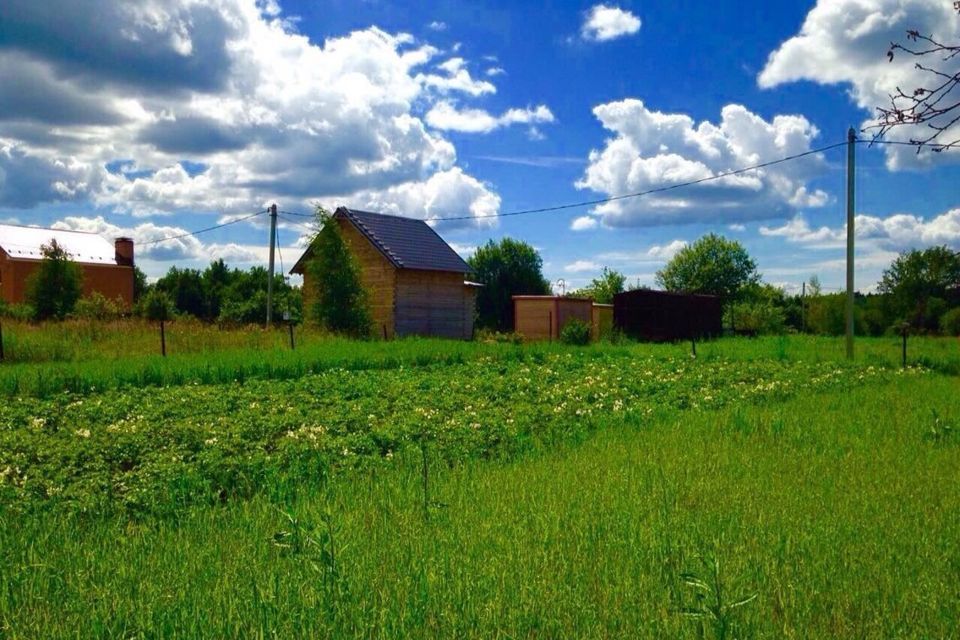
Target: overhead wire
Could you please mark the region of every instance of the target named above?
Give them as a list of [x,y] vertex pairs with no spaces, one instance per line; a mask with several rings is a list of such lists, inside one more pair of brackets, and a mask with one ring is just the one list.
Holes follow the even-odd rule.
[[242,222],[267,213],[267,210],[263,210],[256,213],[213,226],[168,237],[140,242],[139,245],[150,245],[197,235],[208,232]]

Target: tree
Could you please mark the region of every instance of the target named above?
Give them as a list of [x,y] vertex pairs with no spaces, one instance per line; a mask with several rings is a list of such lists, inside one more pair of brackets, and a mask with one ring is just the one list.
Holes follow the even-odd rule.
[[308,310],[311,318],[330,331],[357,337],[369,337],[372,330],[372,321],[369,308],[367,292],[362,285],[360,267],[343,238],[337,221],[319,206],[316,211],[320,228],[311,243],[312,255],[307,265],[314,296],[312,308]]
[[487,244],[478,248],[468,262],[474,273],[473,277],[485,286],[478,290],[477,299],[478,327],[503,331],[513,331],[514,321],[512,295],[545,295],[550,293],[549,283],[542,274],[542,259],[534,248],[527,243],[504,237],[498,244],[491,240]]
[[955,252],[945,246],[937,246],[921,250],[913,250],[901,253],[884,273],[878,286],[878,291],[887,296],[888,305],[897,319],[908,322],[916,328],[938,330],[939,317],[947,309],[945,300],[949,290],[960,286],[960,252]]
[[579,290],[575,291],[572,295],[583,297],[591,297],[596,303],[603,304],[612,304],[614,295],[625,291],[626,278],[622,273],[604,267],[601,276],[592,280],[587,286]]
[[152,321],[163,322],[167,321],[173,316],[174,308],[172,301],[166,292],[158,289],[151,289],[144,297],[142,303],[143,314],[145,318]]
[[[906,35],[908,44],[892,43],[887,53],[888,61],[892,62],[901,53],[920,59],[934,61],[930,63],[917,62],[914,67],[926,75],[928,84],[906,91],[899,87],[889,96],[890,104],[886,107],[877,107],[878,117],[876,123],[866,128],[876,130],[875,139],[880,138],[896,127],[926,125],[926,130],[922,135],[911,136],[909,143],[917,146],[917,151],[926,146],[936,152],[960,146],[960,70],[960,66],[948,64],[960,55],[960,43],[945,43],[938,40],[932,35],[925,35],[916,30],[907,30]],[[960,1],[955,1],[952,6],[960,14]],[[940,137],[947,132],[946,140]]]
[[156,289],[166,292],[172,301],[177,311],[181,313],[204,319],[210,319],[206,293],[204,289],[201,273],[195,269],[182,269],[175,267],[171,267],[167,274],[158,280],[155,285]]
[[69,254],[53,238],[49,245],[41,245],[42,259],[37,269],[30,277],[27,284],[27,298],[33,309],[35,321],[53,318],[61,320],[73,311],[82,293],[82,272],[77,264],[71,260]]
[[134,266],[134,303],[138,302],[141,298],[148,290],[147,276],[138,266]]
[[656,273],[656,282],[666,290],[715,295],[720,297],[725,305],[738,299],[740,293],[746,286],[759,283],[760,277],[756,269],[756,263],[741,244],[712,233],[704,236],[679,251],[662,270]]

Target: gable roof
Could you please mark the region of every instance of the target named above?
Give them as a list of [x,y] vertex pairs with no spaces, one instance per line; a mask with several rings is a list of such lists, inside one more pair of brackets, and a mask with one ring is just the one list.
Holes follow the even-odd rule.
[[[473,270],[424,220],[355,210],[341,207],[336,210],[334,217],[347,220],[396,268],[401,269],[444,271],[462,273],[468,273]],[[292,268],[291,273],[303,273],[303,263],[312,252],[309,248]]]
[[72,260],[82,263],[117,265],[115,246],[99,235],[91,233],[34,227],[0,224],[0,247],[11,259],[30,260],[42,260],[41,246],[49,243],[54,239],[69,255]]

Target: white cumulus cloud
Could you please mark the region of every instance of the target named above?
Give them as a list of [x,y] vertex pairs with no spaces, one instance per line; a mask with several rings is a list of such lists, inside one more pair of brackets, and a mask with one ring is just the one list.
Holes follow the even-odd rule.
[[[934,78],[914,66],[918,61],[954,74],[960,67],[960,57],[947,61],[930,57],[919,59],[899,51],[891,62],[886,55],[891,42],[899,42],[923,49],[922,43],[907,43],[906,30],[913,29],[947,43],[960,41],[960,18],[950,2],[945,0],[819,0],[807,16],[799,32],[781,44],[770,56],[758,79],[760,87],[768,88],[804,80],[821,84],[849,86],[851,97],[867,114],[862,126],[869,126],[874,120],[877,107],[889,106],[889,96],[900,88],[907,92],[922,86],[929,86]],[[925,152],[918,155],[909,147],[885,146],[888,166],[893,169],[928,164],[937,160],[957,159],[959,152],[940,154]],[[897,127],[889,133],[888,139],[903,141],[930,133],[925,125]],[[960,122],[944,134],[944,139],[960,139]]]
[[[685,114],[660,112],[649,109],[641,100],[627,99],[596,106],[593,112],[606,129],[614,133],[603,149],[590,151],[588,167],[576,186],[613,197],[708,178],[763,162],[810,151],[819,131],[801,115],[778,115],[767,121],[740,105],[732,104],[723,108],[719,123],[696,122]],[[608,226],[637,226],[688,222],[731,223],[792,215],[798,207],[820,207],[830,199],[824,192],[806,184],[825,167],[824,159],[817,153],[801,159],[676,190],[601,204],[594,212]]]
[[641,26],[641,20],[632,13],[615,6],[611,6],[603,4],[599,4],[592,7],[586,14],[581,29],[581,35],[584,39],[594,41],[607,41],[637,33]]
[[598,223],[597,219],[588,215],[586,216],[581,216],[573,220],[570,227],[574,231],[583,231],[593,229],[597,227]]
[[555,117],[549,109],[544,105],[522,109],[518,108],[510,109],[499,116],[495,116],[482,109],[459,109],[449,101],[439,101],[426,115],[426,122],[432,127],[442,130],[449,130],[470,133],[489,133],[497,129],[515,124],[551,123],[555,121]]

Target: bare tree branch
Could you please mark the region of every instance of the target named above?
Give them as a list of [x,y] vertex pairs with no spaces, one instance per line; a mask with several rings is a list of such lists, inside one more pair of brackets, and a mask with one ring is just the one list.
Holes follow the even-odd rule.
[[[945,69],[917,62],[914,68],[927,74],[930,80],[930,85],[917,87],[908,92],[898,87],[895,92],[889,95],[890,105],[877,107],[877,120],[863,129],[874,132],[873,141],[878,141],[895,128],[906,126],[926,125],[927,133],[909,137],[909,144],[916,146],[918,153],[925,147],[937,152],[960,147],[960,138],[942,140],[941,135],[949,131],[960,122],[960,69],[950,65]],[[920,58],[935,58],[940,63],[949,63],[960,54],[960,43],[950,44],[941,42],[932,35],[925,35],[915,30],[907,30],[906,40],[917,44],[917,46],[892,42],[887,53],[888,61],[892,63],[896,56],[902,54]],[[960,0],[953,2],[956,11],[960,14]]]

